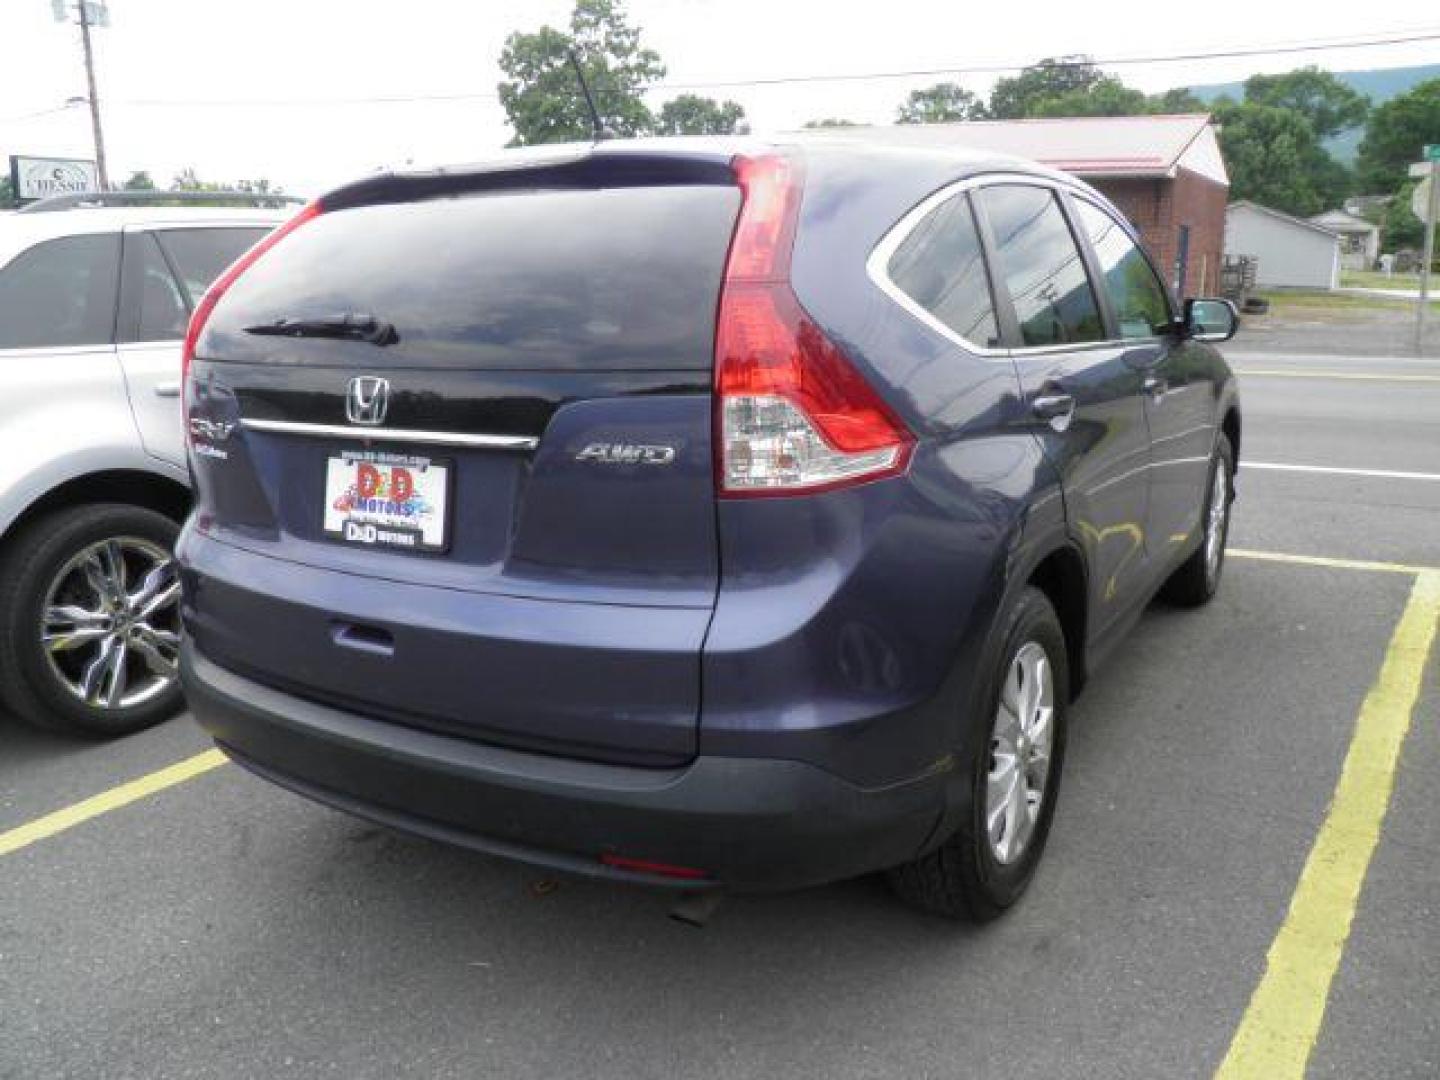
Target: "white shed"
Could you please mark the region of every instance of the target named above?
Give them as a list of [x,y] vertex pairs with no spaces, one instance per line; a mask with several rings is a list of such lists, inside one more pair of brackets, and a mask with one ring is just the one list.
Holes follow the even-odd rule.
[[1373,270],[1379,256],[1380,238],[1378,226],[1369,220],[1352,214],[1341,208],[1312,216],[1308,220],[1338,234],[1341,239],[1341,262],[1344,269]]
[[1230,204],[1226,209],[1225,256],[1250,256],[1257,260],[1256,283],[1263,287],[1296,287],[1332,289],[1338,285],[1340,262],[1340,239],[1337,234],[1319,225],[1249,201]]

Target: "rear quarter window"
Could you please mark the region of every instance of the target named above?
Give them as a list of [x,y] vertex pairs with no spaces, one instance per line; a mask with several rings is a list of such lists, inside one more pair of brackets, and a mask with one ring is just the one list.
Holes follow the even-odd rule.
[[158,229],[155,235],[170,263],[175,269],[192,308],[209,286],[227,266],[266,235],[268,229],[235,227],[217,228]]
[[[348,312],[370,314],[395,326],[400,342],[383,350],[348,350],[344,361],[531,370],[708,368],[712,362],[714,322],[724,262],[740,197],[737,187],[698,185],[577,190],[513,191],[343,210],[320,215],[290,236],[243,274],[220,303],[206,333],[210,358],[286,361],[304,354],[304,342],[288,341],[284,350],[242,328],[286,318],[314,318]],[[335,362],[333,351],[307,353],[305,363]]]
[[1000,345],[990,285],[968,195],[962,193],[946,201],[923,218],[895,249],[886,268],[893,284],[957,335],[976,346],[993,347]]
[[48,240],[30,247],[0,269],[0,348],[76,347],[110,344],[114,337],[120,242],[119,233],[79,235]]

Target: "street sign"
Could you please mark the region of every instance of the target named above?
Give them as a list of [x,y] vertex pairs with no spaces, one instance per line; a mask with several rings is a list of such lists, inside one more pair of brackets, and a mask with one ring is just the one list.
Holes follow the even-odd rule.
[[17,155],[10,155],[10,172],[15,198],[23,201],[40,199],[54,195],[100,191],[96,162],[89,160],[29,157]]
[[[108,28],[110,24],[108,6],[101,0],[84,0],[86,21],[93,27]],[[71,22],[71,15],[78,11],[78,4],[73,0],[52,0],[52,11],[56,22]]]
[[1440,162],[1440,144],[1432,144],[1424,146],[1424,156],[1426,161],[1431,162]]
[[1412,192],[1411,208],[1416,217],[1423,223],[1427,220],[1429,210],[1430,190],[1435,181],[1433,176],[1427,176]]
[[1408,165],[1408,176],[1413,179],[1419,179],[1429,176],[1432,170],[1432,164],[1429,162],[1419,162]]

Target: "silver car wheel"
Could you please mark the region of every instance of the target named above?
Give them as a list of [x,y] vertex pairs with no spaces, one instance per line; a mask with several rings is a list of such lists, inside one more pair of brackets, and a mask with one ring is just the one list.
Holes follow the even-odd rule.
[[998,863],[1008,865],[1020,858],[1029,843],[1045,803],[1049,778],[1055,714],[1054,678],[1051,663],[1043,646],[1031,640],[1017,651],[1005,676],[991,735],[986,804],[986,830],[991,852]]
[[90,707],[109,711],[129,708],[146,703],[169,690],[176,683],[179,640],[179,582],[171,554],[151,541],[133,537],[106,539],[86,546],[61,567],[46,593],[38,636],[53,674],[70,693]]
[[1223,555],[1229,506],[1227,471],[1223,459],[1217,462],[1214,472],[1207,515],[1205,542],[1205,565],[1207,580],[1213,584],[1217,578]]

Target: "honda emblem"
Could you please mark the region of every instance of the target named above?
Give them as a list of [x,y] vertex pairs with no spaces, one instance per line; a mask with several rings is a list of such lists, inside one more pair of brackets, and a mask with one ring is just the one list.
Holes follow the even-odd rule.
[[384,423],[388,409],[390,385],[387,379],[373,376],[353,377],[349,384],[346,400],[346,414],[351,423],[370,426],[376,426]]

